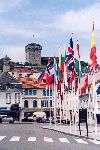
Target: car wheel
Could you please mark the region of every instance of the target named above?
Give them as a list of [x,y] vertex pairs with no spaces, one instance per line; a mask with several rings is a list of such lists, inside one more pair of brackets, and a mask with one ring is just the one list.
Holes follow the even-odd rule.
[[9,122],[10,123],[14,123],[11,119]]

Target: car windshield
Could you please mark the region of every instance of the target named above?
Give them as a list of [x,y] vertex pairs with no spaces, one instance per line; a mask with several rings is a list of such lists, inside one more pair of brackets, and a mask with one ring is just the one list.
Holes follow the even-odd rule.
[[12,118],[9,116],[5,117],[8,118]]

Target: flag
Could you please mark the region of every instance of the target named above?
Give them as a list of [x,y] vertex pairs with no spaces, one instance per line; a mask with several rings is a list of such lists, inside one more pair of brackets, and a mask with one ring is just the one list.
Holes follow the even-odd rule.
[[64,57],[62,55],[62,50],[60,48],[59,57],[59,68],[62,72],[63,74],[64,70]]
[[80,50],[79,52],[80,47],[78,41],[77,39],[77,50],[76,48],[79,59],[80,57]]
[[50,56],[48,59],[48,64],[50,64],[51,60],[50,61]]
[[46,75],[46,79],[45,79],[47,84],[50,85],[53,83],[54,83],[54,76],[55,72],[54,67],[50,69],[47,69],[50,71],[47,71],[45,77]]
[[100,93],[100,83],[99,86],[98,86],[96,91],[98,96]]
[[[69,45],[68,50],[68,52],[73,55],[74,55],[74,51],[72,47],[74,46],[70,47]],[[71,43],[71,45],[72,45],[72,44]]]
[[94,22],[93,24],[92,35],[91,46],[90,59],[90,73],[93,73],[97,64],[96,50],[96,44],[95,40],[94,27]]
[[71,36],[70,41],[70,46],[68,48],[68,53],[66,61],[67,65],[69,70],[73,71],[75,66],[74,63],[74,55],[73,44],[73,40]]
[[66,64],[64,62],[64,82],[65,86],[69,86],[68,85],[67,79],[68,71]]
[[45,75],[45,70],[47,69],[44,69],[38,79],[38,83],[41,83]]
[[84,85],[81,89],[81,95],[85,93],[86,91],[86,87]]
[[38,79],[38,83],[41,83],[46,76],[48,71],[50,75],[49,69],[51,65],[51,62],[49,57],[48,59],[48,64],[47,65],[43,70]]
[[77,74],[74,72],[72,72],[68,77],[67,81],[69,85],[71,83],[73,82],[71,81],[75,81],[73,80],[77,78]]
[[91,86],[91,91],[93,92],[95,89],[95,84],[93,80]]
[[86,76],[84,84],[82,88],[81,89],[81,95],[85,93],[86,91],[86,89],[89,85],[88,80],[88,76]]

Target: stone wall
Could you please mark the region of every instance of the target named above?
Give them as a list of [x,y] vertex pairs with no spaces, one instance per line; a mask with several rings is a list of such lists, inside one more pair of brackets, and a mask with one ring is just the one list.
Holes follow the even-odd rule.
[[30,63],[34,65],[41,65],[41,54],[42,46],[38,44],[34,43],[30,43],[32,44],[29,44],[26,46],[25,47],[26,58],[26,62]]

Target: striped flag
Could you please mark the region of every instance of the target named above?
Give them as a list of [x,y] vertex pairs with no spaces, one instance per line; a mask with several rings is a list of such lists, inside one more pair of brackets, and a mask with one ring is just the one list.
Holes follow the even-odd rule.
[[96,44],[95,40],[94,27],[94,21],[93,23],[92,35],[91,46],[90,59],[90,73],[93,73],[97,64],[96,50]]

